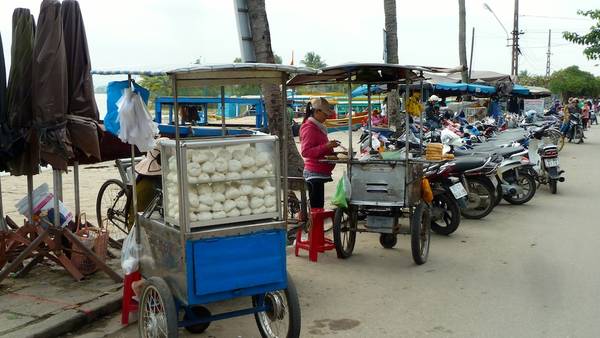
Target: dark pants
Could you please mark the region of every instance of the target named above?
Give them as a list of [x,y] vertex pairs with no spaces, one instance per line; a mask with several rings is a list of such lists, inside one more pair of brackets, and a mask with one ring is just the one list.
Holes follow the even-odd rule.
[[308,188],[310,203],[310,208],[324,208],[324,184],[330,180],[323,179],[312,179],[307,181]]

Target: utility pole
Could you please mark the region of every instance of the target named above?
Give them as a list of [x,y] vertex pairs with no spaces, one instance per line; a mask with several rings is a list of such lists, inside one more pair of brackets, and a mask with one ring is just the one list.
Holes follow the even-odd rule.
[[550,76],[551,58],[551,31],[549,28],[548,43],[547,57],[546,68],[546,73],[545,78],[546,76],[546,82],[547,82]]
[[511,71],[511,75],[518,76],[518,57],[520,52],[519,45],[519,35],[524,33],[519,31],[518,25],[519,15],[518,16],[519,1],[515,0],[514,11],[514,27],[512,33],[512,58]]

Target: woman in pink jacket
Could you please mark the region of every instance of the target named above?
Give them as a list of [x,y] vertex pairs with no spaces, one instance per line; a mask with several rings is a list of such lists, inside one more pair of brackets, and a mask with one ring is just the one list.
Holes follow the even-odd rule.
[[304,159],[304,170],[303,174],[304,178],[308,184],[310,204],[311,208],[324,208],[324,183],[332,181],[331,176],[334,165],[320,162],[327,155],[333,154],[333,149],[339,145],[339,142],[335,140],[329,140],[327,136],[327,128],[323,124],[331,110],[329,102],[323,98],[313,98],[307,105],[304,119],[300,129],[301,154]]

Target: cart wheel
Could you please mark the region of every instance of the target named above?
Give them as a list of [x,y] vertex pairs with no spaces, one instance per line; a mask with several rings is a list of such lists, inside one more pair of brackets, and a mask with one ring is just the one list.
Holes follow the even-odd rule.
[[139,308],[139,313],[138,328],[140,337],[161,337],[170,338],[178,336],[178,319],[176,306],[171,292],[166,282],[161,277],[152,277],[144,284],[146,285],[143,291]]
[[299,302],[295,286],[289,274],[287,276],[287,289],[270,292],[261,296],[253,296],[252,299],[253,306],[258,306],[263,298],[269,310],[255,313],[255,319],[261,336],[265,338],[274,338],[279,337],[296,338],[300,336],[301,326],[301,315]]
[[[186,313],[183,320],[189,320],[200,319],[206,317],[210,317],[211,313],[208,309],[202,306],[196,306],[186,309]],[[205,323],[196,324],[184,327],[189,332],[195,334],[199,334],[204,332],[209,326],[211,322],[203,322]],[[194,314],[188,314],[188,311],[192,311]]]
[[101,187],[98,193],[96,204],[96,213],[98,220],[98,225],[101,226],[104,219],[107,220],[106,226],[111,238],[118,241],[124,239],[129,232],[128,221],[129,209],[130,205],[128,189],[124,183],[115,179],[108,179]]
[[343,259],[350,257],[352,255],[356,238],[356,216],[354,208],[346,208],[348,209],[336,208],[333,225],[333,234],[334,242],[338,258]]
[[429,206],[422,202],[417,206],[416,206],[411,217],[410,225],[411,229],[411,249],[414,262],[419,265],[423,264],[427,261],[430,244],[431,230],[430,232],[431,216]]
[[392,249],[397,243],[397,236],[394,234],[380,234],[380,238],[379,239],[380,243],[384,248],[388,249]]

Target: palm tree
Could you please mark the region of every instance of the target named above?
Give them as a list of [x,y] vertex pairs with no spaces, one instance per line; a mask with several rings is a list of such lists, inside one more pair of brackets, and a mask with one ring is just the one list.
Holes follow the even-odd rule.
[[465,0],[458,0],[459,6],[459,55],[460,63],[464,70],[461,72],[462,82],[464,83],[468,83],[468,78],[466,66],[467,66],[466,45],[466,17]]
[[[248,11],[253,42],[257,62],[262,63],[277,63],[271,46],[270,32],[264,0],[248,0]],[[287,135],[292,135],[291,128],[289,121],[284,121],[283,114],[285,107],[282,98],[280,87],[276,85],[271,84],[262,86],[262,91],[265,102],[270,133],[276,135],[281,139],[283,134],[283,128],[288,128]],[[301,177],[304,165],[295,143],[294,138],[290,136],[287,143],[288,151],[288,176]]]
[[[387,56],[386,63],[398,64],[398,45],[397,30],[396,7],[396,0],[384,0],[385,29],[386,33],[386,44]],[[390,90],[389,94],[387,96],[387,113],[391,125],[395,126],[398,131],[403,119],[398,116],[399,106],[399,97],[398,90],[394,88]]]

